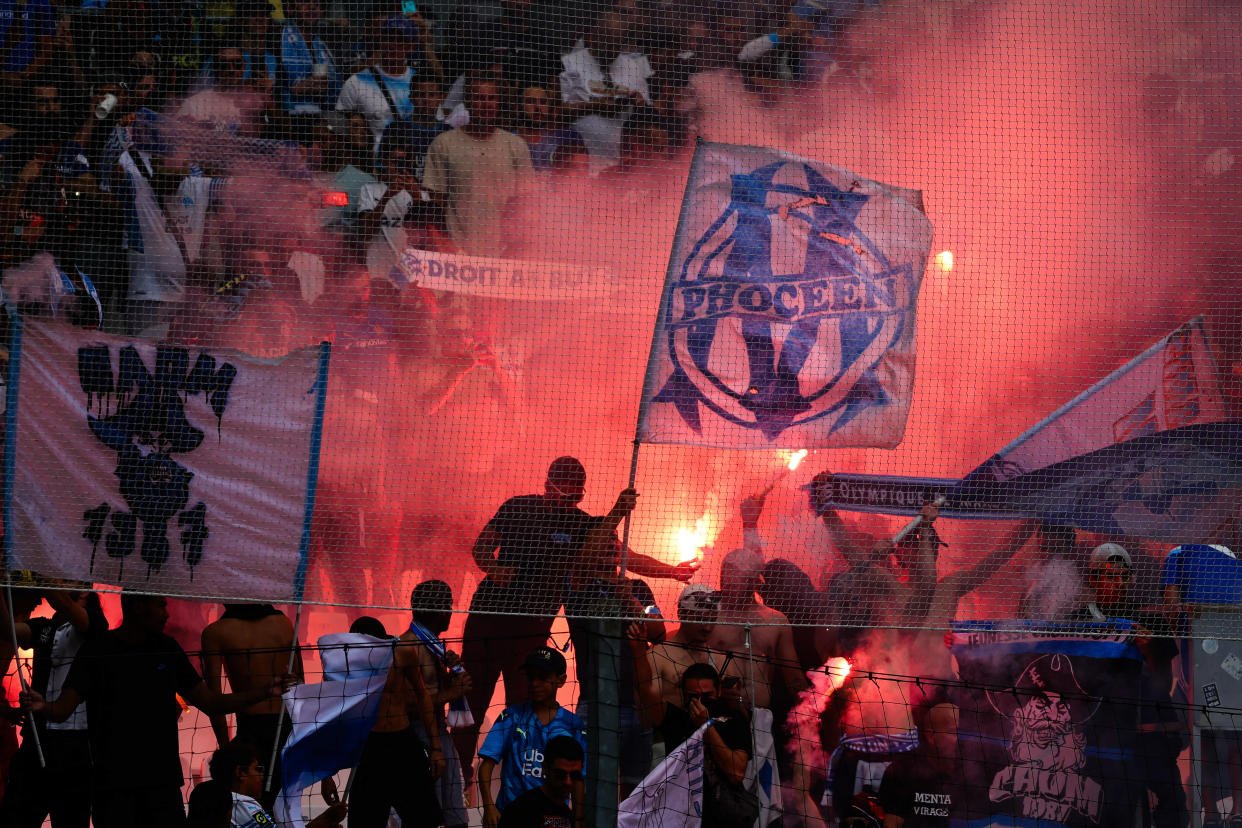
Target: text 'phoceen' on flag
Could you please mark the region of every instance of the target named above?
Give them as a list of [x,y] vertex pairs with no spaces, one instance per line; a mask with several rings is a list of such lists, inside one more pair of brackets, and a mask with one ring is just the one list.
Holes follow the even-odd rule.
[[10,368],[10,402],[6,426],[6,531],[9,568],[29,569],[57,577],[114,584],[155,593],[274,600],[297,600],[304,576],[328,363],[328,345],[296,351],[279,360],[262,360],[237,352],[102,335],[56,323],[37,321],[19,325]]
[[932,226],[922,210],[920,194],[870,181],[843,169],[774,150],[706,143],[697,148],[670,262],[644,388],[638,438],[644,442],[681,443],[737,448],[895,446],[903,436],[913,382],[916,303],[932,240]]

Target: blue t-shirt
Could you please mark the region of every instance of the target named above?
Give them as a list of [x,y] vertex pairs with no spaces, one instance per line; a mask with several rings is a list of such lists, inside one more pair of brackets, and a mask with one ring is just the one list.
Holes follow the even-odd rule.
[[[22,31],[20,39],[14,38],[3,67],[4,71],[19,72],[25,69],[34,59],[37,49],[37,37],[43,36],[50,37],[54,35],[56,27],[54,14],[48,0],[27,0],[19,15]],[[16,0],[0,0],[0,43],[8,39],[8,33],[14,22],[14,13],[17,5]]]
[[1182,600],[1189,603],[1242,604],[1242,562],[1208,545],[1202,544],[1186,544],[1173,549],[1165,560],[1163,571],[1163,586],[1179,586]]
[[[282,31],[280,57],[287,80],[287,88],[280,90],[285,111],[295,114],[314,114],[328,108],[331,101],[335,101],[340,92],[340,80],[331,51],[321,39],[315,36],[309,44],[295,24],[287,23]],[[294,95],[291,91],[293,86],[311,77],[315,63],[327,64],[329,81],[325,95],[321,98]]]
[[585,726],[581,718],[561,707],[551,722],[545,726],[539,719],[529,703],[507,707],[496,721],[479,751],[480,756],[492,759],[501,765],[501,783],[497,806],[500,810],[527,791],[542,785],[542,768],[545,745],[553,738],[564,735],[574,737],[586,751]]

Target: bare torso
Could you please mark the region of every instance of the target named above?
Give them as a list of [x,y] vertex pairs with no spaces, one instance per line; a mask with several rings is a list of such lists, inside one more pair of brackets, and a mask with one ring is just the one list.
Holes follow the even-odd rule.
[[[220,657],[233,692],[244,692],[267,686],[273,679],[289,672],[290,655],[293,642],[293,628],[288,618],[281,613],[254,620],[227,618],[217,620],[205,628],[202,635],[202,646],[205,659]],[[268,698],[242,711],[251,714],[275,714],[281,710],[281,698]],[[295,667],[295,675],[301,671]]]
[[415,702],[414,689],[406,675],[408,669],[420,669],[419,652],[424,648],[416,646],[413,634],[408,631],[400,637],[394,649],[394,659],[381,697],[376,725],[372,728],[373,732],[394,732],[407,729],[411,724],[410,711]]
[[[753,602],[747,605],[731,610],[722,605],[720,612],[721,620],[735,623],[716,623],[708,644],[713,650],[724,651],[728,663],[722,678],[733,677],[741,679],[743,687],[748,689],[747,695],[756,707],[770,707],[772,684],[780,680],[778,672],[782,648],[790,634],[787,620],[783,614]],[[747,623],[751,624],[749,654],[747,646]],[[787,642],[791,652],[793,643]]]
[[[439,660],[432,654],[426,646],[421,644],[415,648],[418,662],[426,691],[432,696],[433,700],[437,698],[441,690],[440,683],[442,670]],[[444,704],[433,704],[438,725],[444,725]],[[403,641],[407,635],[413,636],[408,632],[401,637]]]
[[708,650],[680,640],[674,635],[671,639],[652,648],[650,655],[654,675],[658,683],[660,696],[664,701],[681,707],[684,703],[680,687],[681,676],[687,668],[696,663],[707,663],[719,669],[723,661],[720,655],[712,653]]

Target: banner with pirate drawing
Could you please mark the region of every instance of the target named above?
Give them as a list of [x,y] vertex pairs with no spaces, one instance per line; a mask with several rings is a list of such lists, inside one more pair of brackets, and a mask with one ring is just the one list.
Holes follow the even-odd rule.
[[277,360],[261,360],[238,352],[110,336],[45,321],[17,321],[12,339],[6,418],[5,487],[5,544],[8,569],[27,569],[57,577],[111,584],[161,594],[288,601],[300,599],[304,577],[328,367],[328,346],[302,349]]
[[775,150],[701,142],[696,149],[670,260],[643,393],[638,437],[644,442],[697,444],[737,448],[895,446],[903,436],[914,376],[915,314],[920,284],[932,243],[933,228],[922,209],[920,194],[871,181],[841,168]]
[[1030,827],[1134,825],[1142,787],[1134,770],[1143,659],[1128,622],[1063,625],[1008,621],[1000,632],[988,621],[954,624],[952,649],[962,681],[959,740],[962,752],[985,765],[983,777],[990,780],[986,789],[974,792],[973,814],[987,813],[988,817],[967,821],[972,828],[994,825]]

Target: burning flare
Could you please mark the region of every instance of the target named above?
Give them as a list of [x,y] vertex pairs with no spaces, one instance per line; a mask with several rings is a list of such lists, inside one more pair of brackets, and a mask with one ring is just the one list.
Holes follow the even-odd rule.
[[954,266],[954,255],[952,251],[948,250],[943,250],[936,255],[936,261],[939,267],[945,271],[951,271]]
[[679,562],[685,562],[697,560],[701,557],[701,549],[708,545],[708,539],[710,519],[708,514],[704,514],[696,522],[693,529],[682,528],[678,530],[676,543],[677,545]]

